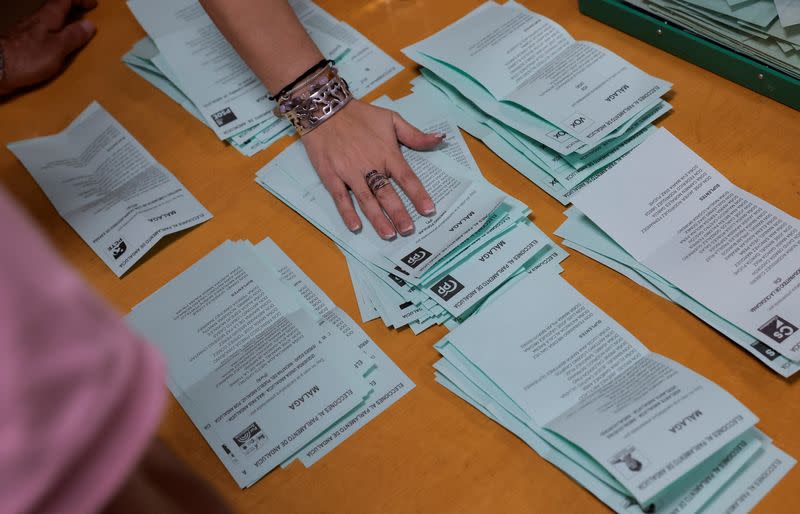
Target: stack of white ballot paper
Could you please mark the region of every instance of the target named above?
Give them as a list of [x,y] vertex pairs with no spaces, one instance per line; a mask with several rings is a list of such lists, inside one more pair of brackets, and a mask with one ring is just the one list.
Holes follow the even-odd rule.
[[423,76],[457,107],[456,119],[459,126],[482,141],[499,156],[546,192],[565,205],[570,202],[570,197],[608,165],[641,143],[654,129],[651,123],[672,109],[661,97],[670,90],[672,84],[647,74],[608,50],[592,43],[575,40],[558,24],[510,0],[502,6],[489,1],[458,21],[426,39],[403,50],[406,55],[421,66]]
[[[248,156],[253,155],[294,130],[288,121],[273,114],[274,102],[269,100],[269,92],[219,31],[197,0],[128,0],[128,6],[149,36],[139,41],[122,59],[130,68],[206,124],[218,136]],[[402,70],[402,66],[349,25],[338,20],[309,0],[291,0],[291,5],[306,30],[326,58],[333,59],[355,96],[363,96]]]
[[749,511],[792,467],[796,461],[775,446],[767,436],[754,427],[758,418],[722,388],[674,361],[650,352],[633,336],[556,274],[536,272],[528,275],[435,345],[443,358],[435,364],[437,382],[516,435],[541,456],[562,470],[616,512],[715,513]]
[[658,16],[671,23],[773,67],[796,78],[800,77],[800,1],[796,0],[624,0],[629,4]]
[[170,390],[241,488],[250,486],[274,468],[298,459],[309,467],[412,389],[415,385],[345,313],[339,309],[269,238],[255,246],[248,242],[227,241],[133,309],[128,318],[129,324],[160,347],[168,361]]
[[456,125],[447,116],[448,105],[437,104],[434,96],[414,93],[396,102],[382,97],[376,104],[393,109],[422,130],[446,133],[446,144],[434,151],[420,152],[403,149],[404,156],[434,200],[438,212],[429,218],[419,215],[399,186],[394,184],[417,227],[413,234],[390,241],[383,240],[359,212],[365,227],[358,233],[351,233],[343,223],[329,194],[318,177],[300,142],[291,145],[257,173],[257,182],[305,218],[337,244],[346,256],[363,321],[381,318],[387,326],[398,328],[409,326],[416,334],[438,323],[453,326],[476,310],[484,300],[505,283],[532,269],[562,261],[567,255],[528,219],[530,208],[491,185],[481,174]]
[[786,377],[798,372],[800,360],[800,221],[734,185],[665,129],[660,130],[572,199],[576,206],[567,211],[568,220],[556,231],[566,245],[620,272],[657,294],[682,306],[734,341],[776,372]]
[[173,175],[162,166],[105,110],[95,101],[60,134],[12,143],[7,146],[25,166],[61,215],[112,271],[119,277],[131,268],[164,236],[192,227],[210,219],[211,215]]

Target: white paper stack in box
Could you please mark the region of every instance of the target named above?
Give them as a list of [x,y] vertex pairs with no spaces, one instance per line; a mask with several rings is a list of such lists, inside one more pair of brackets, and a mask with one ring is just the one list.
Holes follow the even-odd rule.
[[404,49],[404,53],[421,66],[423,76],[458,108],[457,121],[461,128],[480,139],[498,155],[550,195],[566,206],[572,195],[612,162],[639,144],[653,131],[652,123],[672,108],[661,98],[672,87],[668,82],[650,76],[611,52],[592,43],[575,41],[561,26],[510,0],[502,6],[489,1],[458,21],[426,39]]
[[800,11],[800,3],[794,0],[624,0],[632,5],[656,15],[674,24],[756,60],[760,61],[795,78],[800,78]]
[[[264,149],[283,136],[295,132],[288,121],[273,115],[274,102],[267,99],[269,93],[214,25],[197,0],[132,0],[127,3],[149,35],[136,43],[122,59],[131,69],[171,98],[204,123],[220,137],[246,155],[251,156]],[[361,97],[391,78],[403,68],[399,64],[352,27],[338,20],[309,0],[292,0],[291,5],[304,27],[326,58],[335,60],[341,75],[345,77],[354,95]]]
[[160,347],[169,365],[169,388],[238,484],[247,488],[278,465],[285,466],[297,458],[309,467],[412,389],[415,385],[345,313],[339,309],[269,238],[256,246],[248,242],[226,242],[134,308],[128,317],[129,324]]
[[416,92],[396,102],[383,98],[375,103],[395,110],[422,130],[447,134],[445,145],[434,151],[420,152],[403,149],[404,156],[433,197],[438,211],[429,219],[418,214],[398,185],[394,184],[415,222],[416,230],[412,235],[391,241],[382,240],[361,213],[364,228],[357,234],[350,232],[343,223],[329,194],[315,172],[301,143],[293,144],[257,173],[257,182],[305,218],[336,243],[345,254],[364,321],[380,317],[387,326],[399,328],[407,325],[416,333],[436,324],[452,326],[470,315],[495,291],[505,283],[532,269],[560,262],[567,255],[528,219],[530,208],[496,188],[483,178],[458,129],[448,115],[450,105],[437,103],[436,97]]
[[527,275],[435,345],[442,357],[435,365],[437,382],[516,435],[542,457],[571,477],[614,511],[629,514],[648,512],[695,513],[747,512],[765,496],[795,464],[795,460],[772,444],[769,438],[754,426],[758,419],[738,401],[714,383],[671,360],[648,351],[639,341],[556,274],[539,271]]
[[775,372],[787,378],[797,372],[800,364],[800,221],[734,185],[665,129],[660,130],[574,198],[575,206],[567,211],[568,219],[556,232],[568,246],[618,271],[656,294],[680,305],[732,340]]

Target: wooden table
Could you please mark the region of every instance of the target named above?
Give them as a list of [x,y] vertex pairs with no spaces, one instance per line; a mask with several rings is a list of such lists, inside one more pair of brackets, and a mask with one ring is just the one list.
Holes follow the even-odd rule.
[[[308,223],[253,182],[255,173],[290,142],[288,137],[251,159],[223,146],[207,128],[121,63],[120,58],[144,33],[122,2],[104,1],[89,17],[99,25],[99,34],[57,81],[0,105],[0,143],[60,132],[94,99],[101,103],[216,216],[212,221],[165,240],[129,273],[119,280],[59,216],[27,172],[5,148],[0,153],[0,181],[36,219],[58,250],[105,297],[123,313],[225,240],[273,238],[345,311],[358,320],[358,311],[343,257],[331,242]],[[241,491],[172,398],[159,433],[189,465],[213,484],[240,512],[600,512],[601,503],[513,436],[434,382],[432,365],[438,357],[432,345],[446,333],[442,327],[414,336],[409,330],[389,331],[378,321],[367,324],[365,330],[416,383],[417,388],[309,470],[298,463],[271,473],[248,490]],[[564,26],[574,37],[602,44],[648,72],[674,83],[673,112],[660,122],[737,184],[800,218],[800,114],[580,14],[575,1],[551,0],[523,2]],[[690,314],[593,261],[575,254],[565,261],[565,278],[653,350],[697,370],[732,393],[761,418],[760,427],[791,455],[799,456],[800,386],[775,375],[743,351]],[[356,28],[406,66],[406,70],[371,95],[405,96],[416,70],[399,50],[456,20],[478,5],[480,0],[318,0],[321,6]],[[549,234],[563,222],[563,207],[469,136],[469,146],[488,180],[532,206],[534,221]],[[800,486],[800,471],[795,470],[759,505],[759,512],[796,512]]]

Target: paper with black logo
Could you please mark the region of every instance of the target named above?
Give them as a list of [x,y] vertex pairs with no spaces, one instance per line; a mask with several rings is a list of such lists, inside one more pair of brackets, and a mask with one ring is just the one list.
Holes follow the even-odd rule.
[[259,478],[295,454],[349,412],[363,404],[371,389],[363,371],[354,365],[364,357],[357,345],[339,335],[329,323],[319,319],[299,303],[296,293],[282,284],[273,271],[266,269],[257,253],[227,241],[136,307],[128,317],[129,323],[161,349],[167,360],[171,384],[176,397],[188,397],[193,418],[202,422],[197,426],[205,432],[212,432],[228,449],[226,464],[235,460],[242,473],[233,475],[237,480],[248,481]]
[[572,199],[575,205],[633,257],[701,303],[791,361],[800,361],[800,221],[748,192],[736,186],[666,130],[662,128]]
[[403,149],[404,156],[434,200],[437,210],[435,216],[427,217],[420,215],[400,187],[394,186],[415,224],[414,233],[388,241],[379,236],[354,200],[355,208],[364,222],[362,230],[355,235],[345,226],[329,193],[315,171],[301,143],[292,144],[258,173],[258,181],[302,212],[305,217],[317,221],[330,233],[376,265],[388,271],[399,270],[404,279],[414,283],[438,262],[480,230],[505,198],[503,193],[465,176],[455,161],[443,152],[419,152]]
[[381,351],[379,347],[302,272],[269,238],[256,246],[245,241],[224,243],[137,306],[127,318],[131,325],[163,350],[169,365],[169,388],[240,487],[248,487],[276,467],[298,459],[309,467],[413,389],[415,384]]
[[407,326],[416,334],[434,325],[454,326],[500,288],[523,273],[552,262],[558,263],[567,256],[528,220],[530,210],[525,204],[500,190],[484,178],[458,128],[450,117],[450,106],[429,95],[415,93],[396,101],[381,97],[374,104],[396,111],[421,130],[446,134],[445,142],[434,150],[426,152],[403,150],[406,158],[436,202],[437,215],[429,218],[420,216],[402,194],[416,225],[415,233],[389,241],[383,241],[367,223],[356,235],[345,227],[330,197],[314,171],[301,145],[291,145],[257,174],[256,181],[311,223],[337,244],[346,257],[363,322],[380,318],[387,327],[399,328]]
[[8,144],[9,148],[25,166],[61,215],[114,273],[119,277],[133,266],[164,236],[192,227],[213,217],[176,178],[160,164],[106,111],[94,101],[75,121],[59,134]]
[[554,250],[551,241],[540,229],[531,223],[518,223],[489,239],[487,243],[459,258],[456,264],[443,275],[436,276],[423,286],[429,290],[433,299],[455,317],[461,317],[468,313],[500,285],[526,266],[525,265],[545,252]]
[[[273,115],[275,103],[262,83],[218,29],[197,0],[129,0],[128,6],[157,47],[157,56],[151,61],[156,69],[142,70],[141,60],[134,62],[138,72],[183,103],[183,95],[189,100],[189,110],[198,114],[220,139],[226,139],[248,156],[269,145],[277,135],[285,134],[290,123]],[[291,5],[309,35],[325,57],[337,61],[341,73],[348,81],[355,96],[361,96],[401,70],[401,66],[354,29],[336,19],[309,0],[293,0]],[[159,84],[159,74],[167,76],[169,85]]]
[[[529,274],[436,345],[447,359],[460,356],[469,361],[474,381],[501,399],[505,395],[512,413],[540,434],[542,428],[564,438],[592,458],[594,463],[583,463],[601,478],[597,465],[614,479],[605,483],[618,484],[644,508],[667,489],[752,428],[758,419],[743,405],[717,385],[673,361],[648,351],[638,340],[554,273]],[[458,352],[454,355],[446,351],[448,346]]]
[[702,304],[634,258],[575,207],[565,211],[568,219],[556,230],[555,234],[564,238],[563,244],[611,268],[657,295],[683,307],[746,351],[772,370],[784,377],[788,377],[800,371],[800,365],[796,362],[788,359],[721,316]]

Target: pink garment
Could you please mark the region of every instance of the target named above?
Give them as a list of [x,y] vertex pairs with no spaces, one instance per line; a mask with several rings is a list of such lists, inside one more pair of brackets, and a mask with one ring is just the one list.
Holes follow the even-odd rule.
[[0,188],[0,345],[0,514],[30,513],[79,514],[101,511],[132,471],[157,429],[165,397],[163,363],[156,349],[133,333],[115,312],[64,264],[6,193]]

